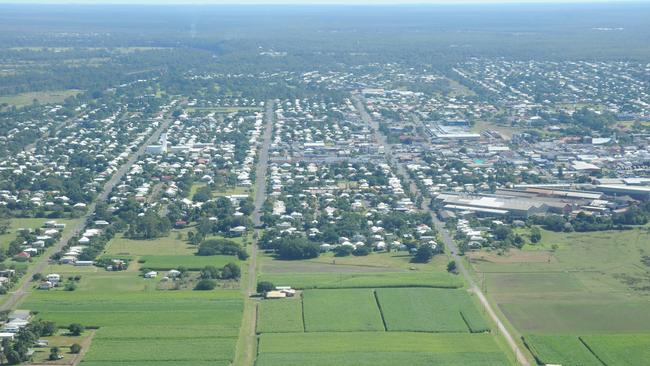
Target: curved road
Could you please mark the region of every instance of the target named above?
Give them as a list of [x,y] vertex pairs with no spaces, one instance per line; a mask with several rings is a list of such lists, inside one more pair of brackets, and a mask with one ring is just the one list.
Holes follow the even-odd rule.
[[[458,250],[452,238],[442,222],[437,219],[436,215],[427,208],[431,215],[436,229],[441,233],[443,241],[453,260],[455,261],[460,272],[468,283],[470,291],[476,294],[481,303],[486,310],[490,317],[495,323],[499,331],[514,353],[518,363],[523,366],[530,366],[530,363],[508,330],[500,319],[483,293],[472,278],[458,254]],[[378,123],[372,119],[365,109],[362,98],[358,94],[353,94],[352,98],[357,109],[363,121],[369,124],[373,130],[377,141],[384,149],[387,159],[396,167],[397,171],[409,185],[410,192],[417,196],[422,196],[417,186],[411,179],[402,163],[391,159],[392,155],[392,146],[388,144],[386,138],[380,133]]]

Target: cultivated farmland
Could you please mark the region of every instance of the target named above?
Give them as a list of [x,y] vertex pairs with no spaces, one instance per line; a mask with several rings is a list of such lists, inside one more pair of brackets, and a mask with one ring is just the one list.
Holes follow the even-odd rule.
[[257,333],[263,333],[272,332],[272,333],[295,332],[303,332],[304,330],[302,311],[302,303],[301,299],[290,299],[292,300],[274,301],[263,301],[258,304],[258,310]]
[[472,331],[476,332],[487,331],[488,327],[464,290],[431,289],[427,288],[403,288],[389,289],[376,289],[377,298],[386,323],[387,329],[391,331],[453,332],[463,332]]
[[647,365],[650,359],[650,334],[620,334],[618,335],[607,335],[587,336],[581,337],[594,354],[608,366],[628,366]]
[[577,336],[547,336],[531,335],[525,337],[525,343],[539,362],[543,364],[557,364],[567,366],[601,366],[602,364],[585,346]]
[[257,366],[296,365],[359,365],[377,365],[386,366],[399,364],[418,365],[440,365],[501,366],[510,364],[498,347],[491,335],[469,334],[446,334],[387,332],[337,332],[333,333],[307,333],[261,334]]

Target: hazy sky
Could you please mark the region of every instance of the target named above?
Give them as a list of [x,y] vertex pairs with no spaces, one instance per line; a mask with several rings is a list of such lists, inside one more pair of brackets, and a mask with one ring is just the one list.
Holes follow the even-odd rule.
[[452,4],[456,3],[469,4],[502,3],[575,3],[604,2],[614,3],[619,2],[650,2],[650,0],[543,0],[0,0],[0,3],[14,3],[18,4],[29,3],[50,3],[59,4],[63,3],[86,4],[372,4],[376,5],[395,4]]

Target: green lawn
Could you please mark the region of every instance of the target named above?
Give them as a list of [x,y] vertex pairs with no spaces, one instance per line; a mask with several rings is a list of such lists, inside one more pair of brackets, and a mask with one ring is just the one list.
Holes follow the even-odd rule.
[[257,333],[266,333],[271,332],[275,333],[286,332],[304,332],[302,309],[302,302],[299,297],[294,299],[269,300],[261,301],[258,306]]
[[471,320],[473,331],[485,331],[489,328],[475,307],[466,291],[461,290],[418,288],[376,289],[377,298],[388,330],[394,331],[445,332],[470,332],[469,324],[465,321],[463,313]]
[[379,331],[384,330],[381,314],[377,306],[373,291],[369,289],[345,289],[341,290],[306,290],[303,295],[303,300],[305,331],[310,332],[316,332],[339,331],[343,332],[356,331]]

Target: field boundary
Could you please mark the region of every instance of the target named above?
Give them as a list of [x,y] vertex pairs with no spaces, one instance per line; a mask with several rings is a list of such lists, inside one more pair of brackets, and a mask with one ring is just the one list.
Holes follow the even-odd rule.
[[384,331],[388,331],[386,321],[384,317],[384,314],[379,300],[377,294],[376,290],[373,289],[373,295],[375,299],[376,304],[378,308],[382,322],[384,327]]
[[606,366],[608,366],[606,362],[605,362],[599,357],[597,353],[593,351],[593,350],[589,345],[582,337],[583,336],[578,336],[577,338],[590,353],[603,365]]
[[306,328],[305,318],[304,309],[304,300],[303,302],[304,297],[304,293],[301,293],[300,296],[301,313],[301,317],[303,329],[303,333],[307,333]]

